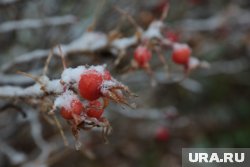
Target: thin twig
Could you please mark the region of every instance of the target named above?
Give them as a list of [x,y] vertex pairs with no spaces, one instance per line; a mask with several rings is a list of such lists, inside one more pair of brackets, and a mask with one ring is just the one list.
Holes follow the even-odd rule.
[[60,132],[62,138],[65,146],[68,146],[69,144],[67,139],[65,135],[61,124],[57,118],[55,114],[52,114],[52,116],[55,122],[57,127],[58,127],[58,129]]
[[53,49],[55,48],[52,48],[49,53],[48,57],[47,57],[43,71],[43,75],[44,77],[47,73],[49,64],[53,55]]
[[60,56],[62,61],[63,67],[65,70],[67,67],[64,55],[60,45],[58,45],[59,53]]

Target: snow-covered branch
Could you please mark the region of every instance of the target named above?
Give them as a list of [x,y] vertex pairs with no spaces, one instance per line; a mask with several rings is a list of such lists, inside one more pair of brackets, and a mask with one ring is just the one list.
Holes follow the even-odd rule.
[[[96,52],[101,50],[105,50],[110,52],[118,56],[117,54],[121,51],[123,51],[139,42],[139,39],[135,36],[120,38],[110,41],[107,34],[100,32],[85,32],[77,39],[72,41],[71,43],[67,44],[61,45],[61,47],[64,53],[64,56],[68,56],[73,54],[76,53],[91,53]],[[6,71],[15,65],[22,63],[24,63],[44,58],[49,54],[49,49],[45,50],[36,50],[19,56],[8,63],[6,63],[1,67],[1,71],[4,72]],[[155,21],[154,20],[148,28],[148,29],[143,32],[141,32],[142,34],[142,38],[149,40],[154,38],[158,38],[161,39],[161,31],[163,24],[161,21]],[[55,55],[59,56],[59,52],[58,48],[55,48],[54,51]],[[166,41],[164,38],[164,43],[166,43]]]
[[29,87],[25,88],[23,88],[15,86],[4,86],[0,87],[0,97],[27,97],[34,96],[39,97],[45,95],[45,93],[58,94],[63,92],[63,87],[59,80],[50,80],[45,76],[44,76],[40,78],[40,82],[42,83],[37,83]]
[[17,30],[26,29],[30,29],[39,28],[47,26],[57,26],[70,24],[74,24],[77,20],[77,19],[75,16],[71,15],[66,15],[64,16],[59,16],[47,18],[41,19],[27,19],[11,21],[5,22],[1,24],[0,25],[0,33],[4,33]]

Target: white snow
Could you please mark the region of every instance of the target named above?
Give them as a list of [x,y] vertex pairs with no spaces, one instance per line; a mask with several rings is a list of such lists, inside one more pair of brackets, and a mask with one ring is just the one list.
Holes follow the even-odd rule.
[[162,21],[153,21],[149,26],[147,30],[144,32],[143,37],[143,38],[148,39],[157,38],[161,39],[162,38],[161,29],[163,28],[163,24],[164,25]]
[[64,70],[61,76],[62,81],[68,84],[73,83],[78,83],[80,80],[81,74],[83,74],[85,72],[86,68],[85,66],[79,66],[75,68],[68,68]]
[[59,93],[63,92],[63,85],[61,84],[59,79],[55,79],[57,80],[52,80],[49,82],[48,83],[46,86],[46,88],[48,91],[49,92]]
[[81,76],[81,75],[85,73],[89,70],[94,70],[103,75],[105,72],[106,64],[102,65],[97,65],[95,66],[93,65],[87,68],[84,66],[79,66],[75,68],[68,68],[64,70],[61,76],[62,81],[66,83],[66,84],[70,84],[79,83]]
[[59,93],[63,92],[63,85],[61,84],[59,79],[55,80],[48,80],[50,79],[46,76],[42,76],[41,78],[40,76],[40,80],[43,84],[47,92],[50,92]]
[[105,71],[106,65],[106,64],[102,65],[97,65],[95,66],[93,65],[88,68],[89,70],[93,70],[97,71],[97,72],[102,74],[103,75]]
[[88,32],[84,34],[82,38],[83,38],[82,41],[82,47],[85,48],[87,49],[85,50],[89,50],[94,51],[98,49],[102,48],[106,46],[108,42],[107,36],[106,35],[102,33],[92,32]]
[[55,99],[54,104],[55,107],[60,107],[58,108],[64,107],[66,109],[70,109],[72,100],[76,100],[77,99],[77,95],[72,91],[70,90],[66,90],[66,91]]
[[[99,32],[85,32],[82,36],[74,41],[68,45],[63,45],[61,46],[62,48],[66,53],[72,51],[72,50],[77,51],[95,51],[104,48],[108,45],[108,39],[106,34]],[[55,53],[59,53],[59,50],[57,49],[55,49]]]
[[200,64],[200,63],[199,59],[198,59],[194,57],[190,57],[188,64],[188,67],[191,69],[193,69],[199,66]]
[[136,36],[133,36],[131,37],[119,39],[114,40],[111,45],[113,47],[120,50],[124,50],[130,46],[136,44],[137,40]]
[[174,43],[173,48],[175,50],[184,49],[182,48],[187,48],[191,50],[191,48],[186,44],[178,43]]
[[102,93],[106,93],[109,89],[115,86],[117,86],[117,82],[114,81],[116,80],[104,80],[101,86],[101,91]]
[[[13,96],[23,97],[28,96],[40,96],[44,95],[43,89],[42,91],[41,89],[41,85],[38,83],[26,88],[17,87],[13,86],[6,86],[0,87],[0,96],[12,97]],[[60,80],[50,80],[46,77],[41,77],[40,80],[44,86],[46,90],[46,92],[50,93],[54,93],[58,94],[62,92],[63,92],[63,87],[60,82]]]

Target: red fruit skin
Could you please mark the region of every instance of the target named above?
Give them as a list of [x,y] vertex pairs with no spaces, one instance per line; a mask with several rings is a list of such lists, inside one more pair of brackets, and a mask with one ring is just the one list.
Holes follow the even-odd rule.
[[89,105],[89,109],[87,109],[87,115],[90,117],[94,117],[98,119],[101,117],[104,111],[102,108],[102,104],[98,101],[96,100],[94,101],[90,101],[88,105]]
[[112,79],[111,75],[109,71],[105,70],[103,78],[105,80],[111,80]]
[[156,131],[155,137],[156,141],[161,142],[167,142],[169,140],[170,136],[169,130],[167,128],[163,127],[159,127]]
[[186,65],[188,64],[191,52],[191,50],[188,46],[184,46],[179,48],[174,48],[172,55],[172,59],[175,63],[179,64]]
[[136,62],[137,62],[140,67],[144,67],[151,59],[152,55],[151,51],[146,47],[144,46],[138,46],[134,52],[134,58]]
[[101,85],[104,80],[110,80],[111,78],[111,76],[109,72],[107,71],[104,72],[104,74],[102,74],[94,70],[90,70],[81,75],[81,76],[78,87],[79,92],[82,97],[90,101],[96,100],[102,96],[100,89]]
[[73,119],[73,115],[71,114],[80,115],[83,110],[84,107],[80,100],[74,99],[76,100],[72,100],[71,104],[70,108],[71,107],[70,109],[66,109],[63,107],[61,108],[60,113],[63,118],[68,120]]

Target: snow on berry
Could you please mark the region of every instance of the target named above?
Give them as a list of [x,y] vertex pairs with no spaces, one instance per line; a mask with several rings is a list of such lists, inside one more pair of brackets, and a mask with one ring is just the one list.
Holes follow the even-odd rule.
[[94,70],[103,75],[104,75],[104,74],[106,70],[105,71],[106,65],[98,65],[96,66],[91,66],[87,69],[90,70]]
[[84,107],[80,100],[78,98],[76,94],[74,94],[74,92],[70,90],[66,90],[63,94],[59,96],[55,99],[54,106],[57,107],[61,108],[60,113],[61,114],[63,118],[68,119],[73,119],[73,114],[78,115],[80,115],[82,112]]
[[86,69],[86,67],[84,66],[79,66],[75,68],[68,68],[64,70],[61,76],[61,80],[65,83],[69,84],[72,83],[78,83],[80,79],[81,74],[83,74]]
[[137,47],[134,52],[134,58],[140,67],[144,67],[150,60],[152,56],[152,55],[151,51],[146,47],[141,45]]
[[97,66],[88,66],[90,67],[81,66],[74,68],[68,68],[64,70],[61,76],[61,81],[65,88],[66,89],[72,88],[76,89],[79,93],[81,97],[89,101],[97,100],[98,99],[102,97],[104,98],[104,97],[112,100],[116,102],[128,105],[127,100],[126,102],[125,97],[122,93],[123,90],[127,95],[131,95],[132,94],[128,88],[121,83],[117,81],[113,78],[112,77],[108,70],[105,69],[107,65],[99,65]]
[[69,120],[74,118],[73,115],[79,115],[77,116],[81,115],[81,114],[83,111],[84,107],[80,100],[76,99],[73,99],[71,102],[70,107],[71,108],[67,109],[63,107],[61,108],[60,113],[62,117]]
[[106,73],[106,69],[105,71],[106,65],[98,65],[96,66],[91,66],[87,68],[88,67],[83,66],[79,66],[75,68],[68,68],[64,70],[61,76],[61,80],[65,83],[70,84],[76,83],[78,84],[81,78],[81,75],[85,73],[87,73],[91,70],[93,70],[103,75]]
[[59,108],[64,107],[66,109],[70,109],[71,107],[71,102],[74,100],[78,99],[77,95],[72,91],[71,90],[67,90],[64,92],[56,98],[54,102],[54,106]]
[[172,59],[175,63],[184,65],[188,65],[191,52],[191,51],[190,47],[186,44],[175,43],[173,46],[173,48]]

